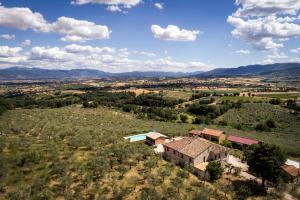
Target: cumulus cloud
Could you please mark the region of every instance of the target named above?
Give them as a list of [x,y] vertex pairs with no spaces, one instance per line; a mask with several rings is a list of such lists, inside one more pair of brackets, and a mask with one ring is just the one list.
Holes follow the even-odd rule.
[[235,52],[238,54],[242,54],[245,55],[250,54],[252,53],[248,50],[244,50],[242,49]]
[[8,40],[15,40],[15,35],[6,34],[2,34],[1,36],[0,34],[0,38]]
[[120,12],[124,10],[122,9],[128,9],[137,5],[141,3],[143,1],[141,0],[75,0],[71,1],[71,4],[76,5],[94,4],[100,4],[107,5],[106,11],[107,10],[113,12]]
[[49,28],[48,24],[44,18],[41,14],[37,12],[33,12],[28,8],[18,8],[20,7],[7,8],[3,6],[0,6],[0,26],[15,28],[20,30],[24,30],[31,29],[37,32],[49,32]]
[[111,32],[107,26],[103,25],[98,25],[93,22],[66,17],[59,17],[56,22],[51,23],[47,22],[40,13],[33,12],[28,8],[7,8],[0,5],[0,26],[14,28],[18,29],[23,30],[31,29],[36,32],[43,32],[47,33],[51,32],[60,34],[64,35],[61,39],[62,41],[71,42],[84,42],[89,40],[98,39],[108,39]]
[[197,30],[192,30],[192,31],[184,29],[181,29],[177,26],[173,25],[169,25],[165,28],[163,28],[158,25],[152,25],[151,28],[152,33],[153,33],[155,38],[163,40],[176,41],[195,41],[197,38],[197,36],[200,32]]
[[130,58],[132,54],[146,55],[150,55],[149,52],[137,51],[131,52],[128,48],[118,49],[110,47],[101,47],[86,45],[71,44],[61,47],[46,47],[40,46],[34,47],[24,53],[20,47],[16,47],[16,49],[7,47],[0,47],[0,66],[11,66],[12,64],[20,66],[34,66],[48,68],[70,69],[75,68],[88,68],[114,72],[135,71],[146,71],[144,70],[153,71],[199,71],[206,70],[212,67],[211,66],[199,61],[183,62],[179,62],[170,57],[146,56],[146,59]]
[[19,55],[19,54],[22,50],[22,48],[20,47],[12,47],[4,46],[0,46],[0,57],[14,57]]
[[292,49],[291,52],[294,53],[300,53],[300,47],[298,48]]
[[264,1],[258,0],[236,0],[236,4],[240,6],[237,11],[227,18],[227,22],[234,27],[232,34],[234,37],[242,39],[251,44],[258,50],[275,50],[279,48],[283,47],[283,43],[291,38],[295,37],[300,35],[300,26],[297,21],[297,17],[292,15],[296,15],[300,7],[300,1],[296,0],[268,0]]
[[119,6],[115,5],[110,5],[112,6],[109,6],[105,9],[112,12],[122,12],[122,10]]
[[267,16],[275,14],[286,14],[295,15],[300,8],[300,1],[296,0],[245,0],[236,0],[236,4],[241,7],[236,11],[235,15],[239,17],[242,16]]
[[164,5],[161,3],[154,3],[154,5],[157,9],[162,10],[164,9]]
[[56,22],[52,23],[50,27],[53,32],[59,33],[64,35],[66,36],[62,38],[62,41],[75,42],[84,42],[88,40],[95,39],[108,39],[111,32],[108,28],[107,26],[97,25],[95,23],[83,20],[79,20],[71,18],[65,17],[60,17]]
[[31,40],[27,39],[28,40],[25,40],[19,44],[23,47],[25,47],[31,45]]
[[140,51],[135,51],[132,53],[136,54],[148,57],[156,57],[157,55],[156,54],[152,52]]

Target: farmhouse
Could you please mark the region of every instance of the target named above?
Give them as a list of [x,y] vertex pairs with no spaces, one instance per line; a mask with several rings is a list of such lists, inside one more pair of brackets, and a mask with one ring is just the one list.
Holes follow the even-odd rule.
[[196,137],[187,137],[182,139],[163,144],[164,152],[163,156],[167,159],[174,160],[182,164],[188,164],[193,166],[197,168],[197,166],[207,162],[216,160],[219,161],[226,161],[228,157],[228,149],[220,145],[211,142],[202,138]]
[[219,130],[210,129],[206,128],[205,127],[202,131],[200,130],[192,130],[188,133],[193,136],[197,136],[202,137],[208,140],[213,141],[220,143],[225,140],[226,137],[223,131]]
[[259,142],[259,141],[248,138],[236,136],[235,135],[231,135],[227,137],[228,138],[226,139],[232,143],[234,147],[239,147],[244,148],[251,145],[256,144],[260,143]]
[[165,141],[168,137],[167,136],[157,132],[149,132],[148,134],[147,132],[146,139],[146,143],[150,145],[156,145],[165,143]]

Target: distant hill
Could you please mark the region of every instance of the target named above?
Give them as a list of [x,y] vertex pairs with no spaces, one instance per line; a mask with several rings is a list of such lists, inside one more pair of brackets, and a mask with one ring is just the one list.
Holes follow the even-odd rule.
[[268,75],[289,76],[300,76],[300,63],[274,63],[276,64],[260,65],[253,65],[243,66],[235,68],[219,68],[206,72],[197,75],[195,76],[202,77],[218,77],[237,76],[258,75]]
[[178,72],[171,72],[149,71],[148,72],[138,71],[119,73],[111,73],[97,70],[89,69],[56,70],[52,69],[33,68],[19,67],[13,67],[4,69],[0,69],[0,80],[33,79],[68,79],[91,78],[106,78],[110,77],[119,78],[148,78],[171,77],[221,77],[244,76],[258,75],[271,76],[300,76],[300,63],[275,63],[277,64],[259,65],[255,65],[243,66],[235,68],[217,68],[213,70],[207,72],[203,72],[199,71],[190,73]]
[[10,67],[12,68],[0,69],[0,80],[33,79],[37,80],[40,79],[67,79],[90,78],[103,78],[107,77],[124,78],[136,78],[151,77],[155,78],[162,77],[179,77],[195,75],[202,72],[185,73],[181,72],[164,72],[154,71],[144,72],[136,71],[132,72],[116,73],[111,73],[97,70],[87,69],[58,70],[37,68],[15,67]]

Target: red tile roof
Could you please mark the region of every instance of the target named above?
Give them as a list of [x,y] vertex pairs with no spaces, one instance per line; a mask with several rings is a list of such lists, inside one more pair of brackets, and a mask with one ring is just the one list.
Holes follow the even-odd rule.
[[282,169],[288,174],[293,177],[295,177],[299,176],[299,169],[292,165],[286,165],[286,164],[282,166]]
[[195,158],[203,152],[208,149],[211,148],[211,150],[214,154],[218,154],[222,152],[226,152],[227,150],[228,149],[220,145],[216,144],[204,139],[197,137],[198,138],[192,137],[188,137],[190,138],[185,138],[178,140],[173,141],[168,143],[163,144],[163,146],[168,147],[176,151],[186,155],[190,157]]
[[222,136],[224,132],[220,130],[217,130],[205,128],[201,131],[201,135],[202,134],[213,136],[218,137]]
[[259,141],[248,138],[241,137],[233,135],[229,135],[231,136],[228,136],[227,140],[231,142],[242,144],[249,145],[255,144],[259,143]]
[[201,134],[201,130],[191,130],[189,133],[193,135],[200,135]]
[[217,130],[205,128],[202,130],[191,130],[189,133],[193,135],[202,135],[200,134],[208,135],[216,137],[218,137],[222,136],[224,132],[220,130]]

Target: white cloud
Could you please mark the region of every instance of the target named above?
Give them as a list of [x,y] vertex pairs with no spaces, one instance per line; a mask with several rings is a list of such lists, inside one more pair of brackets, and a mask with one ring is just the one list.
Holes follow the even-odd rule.
[[88,40],[97,39],[108,39],[110,35],[111,31],[109,30],[107,26],[97,25],[95,23],[83,20],[78,20],[73,18],[63,17],[59,17],[57,21],[52,24],[51,25],[51,30],[54,32],[59,33],[64,35],[66,36],[62,38],[62,41],[73,42],[84,42]]
[[23,30],[31,29],[36,32],[51,32],[61,34],[65,36],[61,38],[62,41],[71,42],[84,42],[89,40],[98,39],[108,39],[111,32],[106,25],[98,25],[93,22],[66,17],[59,17],[56,22],[51,23],[47,22],[40,13],[36,13],[32,12],[29,8],[6,8],[0,5],[0,26],[14,28],[18,29]]
[[233,26],[234,30],[232,31],[232,35],[237,38],[243,39],[247,42],[253,45],[255,49],[262,50],[274,50],[283,47],[283,43],[293,37],[300,36],[300,25],[296,21],[298,18],[290,15],[296,15],[300,7],[300,1],[296,0],[263,0],[265,1],[257,0],[236,0],[236,4],[240,6],[237,11],[227,18],[227,22]]
[[71,54],[70,54],[62,49],[61,49],[58,47],[34,47],[30,50],[29,55],[29,59],[36,60],[40,60],[59,61],[66,61],[71,58]]
[[21,8],[15,7],[11,8],[7,8],[3,6],[0,6],[0,26],[8,27],[23,30],[31,29],[37,32],[49,32],[49,28],[47,23],[46,21],[41,14],[37,12],[33,12],[28,8]]
[[115,5],[110,5],[112,6],[109,6],[105,9],[112,12],[122,12],[122,10],[119,6]]
[[0,57],[11,57],[18,56],[19,54],[22,50],[22,48],[20,47],[12,47],[4,46],[0,46]]
[[1,36],[0,34],[0,38],[8,40],[15,40],[15,35],[6,34],[2,34]]
[[197,36],[200,32],[197,30],[192,30],[192,31],[184,29],[180,29],[180,28],[174,25],[169,25],[165,28],[163,28],[158,25],[152,25],[151,28],[151,30],[154,35],[154,37],[162,40],[179,41],[195,41],[197,38]]
[[272,54],[267,55],[267,58],[270,59],[275,60],[276,59],[280,59],[278,60],[288,58],[288,56],[283,52],[273,51]]
[[74,0],[70,2],[72,3],[70,4],[77,5],[94,4],[100,4],[107,5],[106,11],[107,10],[113,12],[122,12],[122,11],[126,13],[127,12],[122,10],[124,9],[128,9],[133,7],[136,6],[142,2],[142,0]]
[[293,53],[300,53],[300,46],[299,48],[293,49],[290,51]]
[[132,53],[137,54],[148,57],[156,57],[157,55],[156,54],[152,52],[140,51],[135,51]]
[[154,3],[154,5],[157,9],[162,10],[164,9],[164,7],[163,3]]
[[114,72],[135,71],[200,71],[210,69],[213,67],[200,61],[183,62],[179,62],[170,57],[151,57],[146,56],[147,59],[143,60],[137,59],[132,59],[131,55],[136,53],[148,55],[149,52],[139,51],[130,52],[128,48],[118,49],[110,47],[95,47],[87,45],[85,46],[73,44],[62,47],[34,47],[27,51],[20,53],[22,47],[15,50],[6,50],[10,47],[4,47],[1,53],[7,57],[0,57],[0,66],[5,67],[11,66],[13,64],[17,66],[39,67],[48,68],[70,69],[75,68],[88,68]]
[[71,44],[64,47],[65,50],[70,53],[91,53],[100,54],[104,53],[111,54],[115,52],[115,50],[114,48],[106,47],[101,48],[99,47],[94,47],[87,45],[89,46],[83,46],[75,44]]
[[239,17],[242,16],[266,16],[274,14],[286,14],[295,15],[300,8],[300,1],[296,0],[236,0],[236,4],[242,6],[236,11],[235,15]]
[[25,40],[19,44],[23,47],[25,47],[31,45],[31,40],[27,39],[28,40]]
[[238,54],[242,54],[245,55],[250,54],[252,53],[248,50],[244,50],[242,49],[235,52]]

